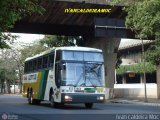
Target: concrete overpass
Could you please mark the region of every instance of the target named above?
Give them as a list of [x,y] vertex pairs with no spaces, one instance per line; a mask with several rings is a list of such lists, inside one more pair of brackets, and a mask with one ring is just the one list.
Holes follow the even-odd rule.
[[[119,19],[124,20],[126,13],[122,11],[122,6],[115,6],[113,7],[107,4],[108,3],[107,1],[104,5],[104,0],[76,0],[80,2],[67,2],[70,1],[77,1],[75,0],[62,0],[64,1],[58,0],[42,0],[41,4],[46,10],[43,15],[40,15],[34,14],[25,18],[22,20],[17,22],[15,26],[12,30],[14,32],[27,33],[46,34],[66,35],[73,35],[92,36],[92,38],[95,34],[95,18],[102,18],[106,17],[110,19]],[[70,8],[95,9],[93,8],[102,9],[111,9],[111,12],[109,13],[65,13],[65,9],[66,9]]]
[[[12,32],[23,33],[49,34],[55,35],[78,36],[83,36],[86,42],[85,41],[85,46],[93,47],[102,49],[104,52],[106,74],[106,85],[112,93],[112,89],[114,85],[115,71],[116,60],[117,52],[121,37],[127,37],[131,35],[129,31],[125,29],[124,23],[124,19],[126,15],[126,13],[122,10],[122,6],[115,6],[113,7],[108,4],[107,0],[41,0],[40,4],[46,9],[46,10],[43,15],[39,15],[35,14],[28,16],[15,24],[15,27],[11,30]],[[111,13],[65,13],[64,10],[69,8],[92,9],[111,9]]]

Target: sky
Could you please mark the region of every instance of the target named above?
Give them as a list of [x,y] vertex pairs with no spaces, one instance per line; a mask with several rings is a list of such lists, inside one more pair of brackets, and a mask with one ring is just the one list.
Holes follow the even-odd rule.
[[[15,47],[20,47],[28,45],[33,43],[39,40],[40,39],[41,39],[45,36],[41,34],[31,34],[17,33],[11,33],[14,35],[18,35],[19,36],[15,42],[16,43],[12,46]],[[120,46],[124,44],[127,44],[129,40],[130,41],[134,41],[131,39],[121,39],[121,43]]]
[[[18,35],[19,37],[18,39],[17,37],[17,42],[31,43],[38,40],[43,38],[45,36],[41,34],[30,34],[16,33],[11,33],[14,35]],[[122,42],[126,42],[130,40],[131,39],[122,39]]]
[[45,36],[41,34],[29,34],[15,33],[11,33],[14,35],[18,35],[19,36],[15,42],[22,43],[33,43],[33,42],[43,38]]

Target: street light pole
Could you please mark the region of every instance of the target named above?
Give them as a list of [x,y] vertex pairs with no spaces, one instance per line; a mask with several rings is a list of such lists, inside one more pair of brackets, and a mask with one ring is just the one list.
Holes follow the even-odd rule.
[[147,94],[146,83],[146,76],[145,71],[146,71],[145,67],[146,69],[145,64],[145,57],[144,48],[144,44],[143,39],[141,39],[142,41],[142,56],[143,70],[143,74],[144,82],[144,86],[145,100],[143,101],[148,102],[147,98]]

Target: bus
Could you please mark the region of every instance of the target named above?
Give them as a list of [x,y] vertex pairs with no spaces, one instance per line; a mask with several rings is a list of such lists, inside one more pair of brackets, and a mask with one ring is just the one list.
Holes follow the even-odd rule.
[[102,50],[93,48],[83,47],[56,47],[58,48],[53,48],[40,54],[27,58],[25,61],[24,69],[22,95],[28,98],[28,104],[40,104],[41,101],[49,101],[51,106],[54,107],[58,105],[61,105],[73,103],[83,103],[86,108],[92,108],[94,103],[104,103],[105,99],[105,86],[104,63],[103,54]]

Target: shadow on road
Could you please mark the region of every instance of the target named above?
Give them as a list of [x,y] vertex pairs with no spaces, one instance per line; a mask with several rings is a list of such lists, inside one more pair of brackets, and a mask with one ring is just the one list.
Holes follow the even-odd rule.
[[69,110],[101,110],[97,108],[96,109],[96,104],[94,105],[92,109],[88,109],[84,107],[86,106],[83,104],[71,104],[59,105],[55,107],[52,108],[49,103],[45,101],[46,102],[41,102],[41,104],[39,105],[34,105],[36,106],[40,106],[47,107],[53,109],[53,108],[56,109]]

